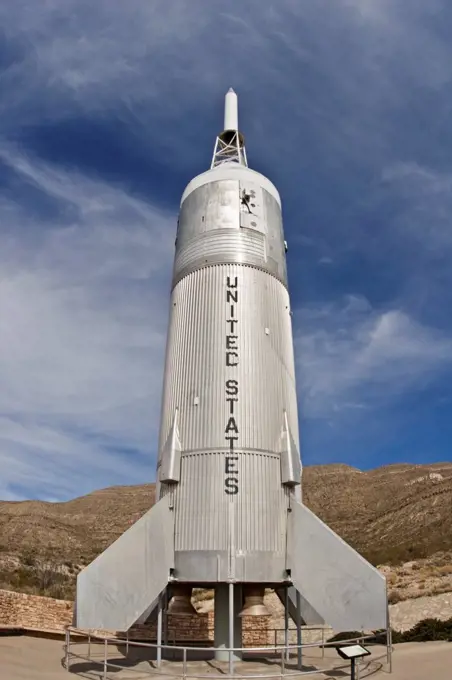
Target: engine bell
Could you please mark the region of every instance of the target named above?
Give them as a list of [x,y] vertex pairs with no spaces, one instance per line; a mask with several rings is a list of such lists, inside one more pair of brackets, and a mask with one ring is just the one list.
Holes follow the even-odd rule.
[[197,615],[197,611],[193,606],[191,602],[192,590],[191,586],[177,584],[172,586],[172,597],[168,606],[167,612],[169,615],[186,616],[190,616]]
[[244,586],[244,605],[239,615],[240,617],[249,616],[271,616],[264,602],[265,587],[257,586]]

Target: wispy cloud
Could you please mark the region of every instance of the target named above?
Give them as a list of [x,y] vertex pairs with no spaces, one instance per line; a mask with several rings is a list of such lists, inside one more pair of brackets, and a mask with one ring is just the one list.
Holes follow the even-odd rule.
[[[165,325],[175,219],[113,186],[27,158],[15,150],[2,148],[0,157],[23,182],[33,184],[40,192],[57,203],[60,211],[72,215],[68,223],[45,229],[32,207],[5,200],[0,204],[0,220],[10,233],[0,259],[0,352],[3,359],[0,365],[0,468],[0,493],[19,484],[54,493],[56,486],[64,496],[91,486],[108,473],[108,479],[152,479],[165,337]],[[127,461],[126,450],[137,450],[133,470]],[[38,235],[29,240],[31,222]],[[23,229],[24,218],[29,226]]]
[[[0,86],[7,95],[0,100],[0,171],[5,181],[0,192],[0,355],[0,497],[23,497],[33,492],[46,497],[64,497],[115,481],[136,481],[153,478],[170,274],[178,196],[191,175],[207,167],[213,138],[221,122],[221,97],[230,84],[238,90],[251,163],[275,180],[283,196],[296,324],[302,412],[315,419],[343,409],[374,408],[425,384],[449,364],[451,325],[442,305],[433,319],[432,310],[452,292],[452,276],[446,263],[450,249],[450,194],[452,171],[448,138],[452,50],[447,29],[452,13],[446,0],[377,0],[247,2],[233,8],[229,1],[115,2],[6,0],[0,7],[2,32]],[[112,150],[101,172],[96,170],[97,132],[88,139],[76,131],[95,120],[100,131],[119,121],[123,127],[110,133],[104,146]],[[136,173],[112,151],[134,148],[149,164]],[[174,185],[169,211],[162,208],[164,183]],[[55,160],[60,142],[74,135],[73,143]],[[342,298],[351,289],[359,294]]]
[[430,168],[414,162],[399,162],[383,169],[382,176],[382,181],[392,195],[397,197],[400,206],[394,220],[405,242],[415,240],[419,243],[431,254],[439,253],[444,255],[444,248],[450,249],[452,245],[451,217],[452,213],[452,169],[447,171]]
[[367,300],[361,296],[352,295],[336,304],[330,304],[312,309],[306,308],[298,314],[299,331],[295,339],[299,363],[300,387],[305,417],[330,418],[341,409],[376,408],[389,405],[412,389],[419,389],[430,383],[446,368],[450,369],[452,365],[452,338],[437,329],[422,325],[401,310],[395,309],[383,311],[373,309]]

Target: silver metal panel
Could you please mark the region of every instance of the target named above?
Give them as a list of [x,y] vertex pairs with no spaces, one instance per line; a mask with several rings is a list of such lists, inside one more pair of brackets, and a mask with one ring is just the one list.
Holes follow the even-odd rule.
[[[198,268],[211,264],[239,263],[252,265],[267,271],[287,285],[286,265],[281,213],[278,202],[256,181],[246,181],[221,180],[202,185],[188,195],[181,207],[176,243],[176,251],[173,275],[173,287],[177,284],[182,278]],[[244,201],[245,193],[248,198]]]
[[[239,182],[234,180],[223,180],[222,182],[205,185],[202,191],[195,192],[186,200],[191,200],[193,197],[202,202],[201,209],[205,215],[205,220],[206,230],[211,230],[215,231],[225,228],[233,228],[237,229],[239,226],[239,212],[240,208],[239,193]],[[191,208],[188,218],[189,220],[198,213]],[[185,212],[185,202],[182,208]]]
[[[263,235],[250,229],[233,230],[229,229],[221,230],[204,232],[184,248],[179,249],[175,261],[175,272],[174,283],[193,271],[207,265],[219,263],[238,263],[255,265],[267,270],[265,240]],[[270,273],[278,274],[277,267],[274,267],[275,271]]]
[[162,452],[159,464],[159,477],[161,481],[168,482],[180,482],[181,454],[181,444],[179,436],[177,418],[178,411],[176,410],[172,426],[169,433],[166,443]]
[[287,272],[285,242],[284,238],[282,217],[280,205],[270,193],[263,191],[264,215],[264,221],[267,232],[267,258],[270,265],[274,261],[278,274],[278,278],[287,282]]
[[321,617],[336,630],[372,630],[387,628],[387,605],[386,580],[378,571],[302,504],[294,502],[289,516],[288,551],[288,563],[293,584]]
[[237,554],[235,558],[235,577],[238,581],[256,583],[267,583],[285,582],[287,579],[285,565],[285,555],[280,553],[273,553],[269,551],[254,551],[243,555]]
[[[236,449],[280,454],[281,420],[286,409],[291,433],[299,451],[299,443],[293,345],[289,297],[286,289],[279,281],[262,271],[238,265],[219,265],[198,270],[183,279],[174,289],[171,298],[171,316],[167,344],[159,450],[161,451],[167,439],[175,410],[179,408],[179,431],[184,451],[223,451],[228,449],[225,433],[228,406],[225,391],[226,379],[237,380],[239,392],[235,407],[239,431]],[[230,329],[231,302],[227,301],[227,281],[234,283],[237,278],[238,296],[233,310],[235,321],[233,335],[237,336],[237,357],[231,358],[239,364],[233,367],[226,366],[227,339]]]
[[175,551],[175,578],[186,581],[198,584],[206,583],[225,582],[230,578],[230,552],[227,550],[220,551],[216,550],[209,551],[197,550],[191,550],[187,551]]
[[281,462],[281,483],[292,486],[301,485],[301,462],[300,455],[291,433],[287,418],[286,412],[284,415],[284,423],[282,437]]
[[287,580],[285,569],[285,555],[262,551],[232,556],[230,551],[207,551],[196,550],[192,551],[175,551],[175,578],[197,584],[206,583],[225,582],[232,578],[239,582],[283,583]]
[[149,613],[156,604],[159,596],[168,583],[169,571],[174,565],[173,535],[174,531],[174,516],[169,507],[170,494],[160,501],[111,545],[77,576],[76,609],[76,627],[83,629],[100,629],[124,631],[129,629],[145,612]]
[[234,452],[237,488],[237,493],[232,495],[225,494],[225,462],[230,453],[188,453],[182,456],[181,483],[174,492],[176,521],[175,532],[175,578],[197,582],[222,581],[232,578],[238,581],[265,582],[283,581],[285,577],[285,561],[288,494],[281,485],[279,456],[260,453]]
[[[267,230],[264,217],[263,202],[263,194],[267,192],[257,183],[249,180],[245,181],[240,181],[240,205],[241,213],[240,218],[242,227],[251,228],[260,231],[265,234]],[[244,201],[244,195],[250,199]]]
[[234,163],[230,163],[216,167],[201,174],[192,179],[184,191],[181,200],[181,206],[191,193],[200,187],[212,182],[217,182],[221,180],[250,181],[258,183],[261,186],[275,199],[280,206],[281,202],[278,190],[268,178],[249,168]]
[[206,185],[188,196],[181,206],[178,224],[176,254],[194,239],[207,232],[233,228],[238,229],[240,225],[239,217],[240,211],[239,182],[226,180]]

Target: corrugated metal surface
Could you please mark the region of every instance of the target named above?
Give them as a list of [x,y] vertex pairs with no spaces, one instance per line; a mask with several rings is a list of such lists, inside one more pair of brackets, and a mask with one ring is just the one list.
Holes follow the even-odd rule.
[[269,551],[275,553],[283,554],[285,549],[286,494],[280,483],[280,463],[279,456],[274,456],[258,454],[242,454],[239,458],[238,464],[240,489],[234,501],[235,505],[235,537],[237,549],[245,552],[260,551]]
[[[247,553],[254,551],[269,551],[275,554],[284,554],[285,538],[286,496],[279,478],[280,457],[273,455],[236,452],[239,483],[239,493],[232,497],[224,493],[224,481],[225,453],[204,453],[183,455],[181,482],[176,491],[176,509],[175,550],[228,550],[232,539],[236,551]],[[232,503],[233,509],[232,515],[228,509]]]
[[[287,512],[289,492],[281,483],[281,453],[285,410],[293,440],[299,449],[297,407],[290,307],[286,281],[286,268],[281,213],[277,200],[268,193],[257,175],[233,180],[232,176],[202,185],[191,191],[182,205],[177,238],[165,372],[159,450],[163,448],[178,408],[178,429],[182,453],[180,481],[173,491],[175,514],[175,548],[178,561],[178,578],[196,578],[217,572],[241,575],[249,581],[256,573],[263,580],[284,578]],[[233,402],[227,392],[232,384],[234,388]],[[228,466],[234,457],[232,474]],[[249,196],[244,204],[243,189]]]
[[[179,432],[183,451],[218,451],[228,446],[225,435],[228,412],[224,383],[229,378],[238,380],[237,422],[239,430],[237,448],[270,452],[277,452],[283,423],[283,411],[287,412],[292,435],[298,447],[298,425],[291,322],[288,293],[281,283],[266,273],[251,267],[236,265],[217,265],[198,270],[183,279],[173,291],[171,301],[171,315],[165,373],[160,442],[160,450],[166,440],[174,417],[175,409],[179,407]],[[234,310],[237,319],[236,330],[239,359],[239,365],[230,369],[225,365],[226,343],[230,305],[226,303],[226,285],[227,277],[238,282],[238,300]]]
[[266,263],[264,237],[261,233],[242,228],[241,230],[226,229],[204,232],[195,239],[191,240],[185,248],[178,251],[175,262],[175,274],[179,279],[181,272],[185,275],[202,266],[213,263],[236,262],[254,264],[264,267]]
[[228,507],[231,499],[223,492],[223,476],[224,465],[223,456],[216,454],[201,453],[183,456],[182,463],[182,481],[178,488],[176,501],[177,505],[175,536],[175,550],[201,550],[207,547],[212,550],[226,550],[228,545],[229,527]]

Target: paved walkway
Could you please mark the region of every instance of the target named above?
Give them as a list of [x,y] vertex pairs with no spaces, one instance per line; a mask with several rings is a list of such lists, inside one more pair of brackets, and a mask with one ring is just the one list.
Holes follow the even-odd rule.
[[[63,651],[61,641],[42,639],[23,636],[11,637],[0,637],[0,680],[67,680],[71,678],[82,677],[86,679],[97,680],[102,677],[101,668],[93,663],[81,660],[73,660],[70,674],[62,667]],[[360,677],[372,677],[381,680],[452,680],[452,643],[432,643],[411,643],[395,646],[392,676],[378,668],[378,663],[361,670]],[[316,680],[346,679],[349,675],[348,667],[344,665],[340,671],[327,670],[338,664],[338,658],[334,650],[328,650],[325,659],[321,658],[320,649],[305,650],[304,663],[306,671],[322,666],[324,672],[315,673],[306,677]],[[112,669],[108,674],[109,679],[123,680],[142,679],[152,677],[156,680],[168,680],[168,676],[154,672],[152,676],[149,675],[149,663],[136,658],[126,669],[118,671]],[[253,661],[235,664],[237,673],[255,674],[265,674],[266,678],[279,677],[279,666],[266,662]],[[194,661],[189,663],[191,675],[207,675],[214,680],[216,676],[220,679],[226,670],[213,662],[204,662]],[[109,659],[119,662],[124,660],[120,650],[114,647],[109,651]],[[102,649],[96,646],[93,650],[93,655],[100,660],[103,656]],[[373,651],[382,656],[385,651],[383,647],[375,647]],[[86,646],[80,645],[78,651],[82,654],[86,654]],[[166,663],[161,671],[168,672],[169,668]],[[178,662],[178,672],[182,670],[182,664]]]

